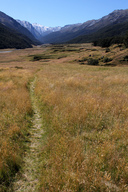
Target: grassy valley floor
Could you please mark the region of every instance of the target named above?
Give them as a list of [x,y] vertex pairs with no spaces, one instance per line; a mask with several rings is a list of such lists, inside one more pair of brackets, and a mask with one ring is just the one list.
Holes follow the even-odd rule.
[[0,108],[1,113],[0,124],[2,128],[0,145],[1,149],[0,162],[1,191],[43,191],[59,192],[69,191],[78,192],[82,191],[99,192],[128,192],[128,101],[128,61],[127,56],[128,50],[121,46],[116,45],[112,46],[108,49],[104,49],[99,47],[94,47],[90,44],[80,44],[78,45],[53,45],[38,47],[32,49],[18,50],[11,52],[0,54],[0,97],[2,98]]

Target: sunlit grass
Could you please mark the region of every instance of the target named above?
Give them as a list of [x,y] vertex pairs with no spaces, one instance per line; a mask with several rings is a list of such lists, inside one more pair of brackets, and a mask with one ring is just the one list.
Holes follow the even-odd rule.
[[[30,125],[30,118],[32,111],[28,87],[28,82],[36,73],[36,79],[35,98],[37,96],[42,114],[44,126],[44,134],[42,138],[42,149],[40,152],[40,157],[42,161],[39,178],[40,178],[40,191],[72,191],[113,192],[117,191],[128,192],[128,133],[127,129],[128,125],[128,76],[127,61],[123,61],[127,53],[127,49],[120,49],[117,45],[111,46],[109,52],[99,47],[94,47],[90,44],[83,44],[81,45],[62,45],[35,47],[32,49],[20,50],[0,56],[0,128],[1,132],[0,149],[0,175],[3,187],[5,182],[9,186],[12,177],[22,166],[22,156],[25,151],[24,141],[29,133],[28,129]],[[88,66],[85,58],[89,59],[91,57],[99,60],[99,66]],[[30,57],[33,57],[37,55],[45,56],[40,60],[30,61]],[[113,58],[107,65],[103,62],[103,58]],[[78,60],[84,60],[83,66]]]
[[10,184],[10,182],[17,171],[18,171],[22,164],[22,157],[25,149],[23,143],[23,142],[26,138],[26,136],[29,132],[28,133],[28,128],[30,125],[30,117],[32,114],[31,101],[30,103],[29,93],[27,87],[27,83],[30,77],[31,77],[31,73],[25,70],[20,70],[18,71],[14,69],[7,69],[0,71],[0,136],[1,134],[0,144],[0,186],[3,187],[4,182],[6,186]]
[[41,179],[42,191],[127,191],[127,182],[128,177],[127,173],[128,159],[127,153],[128,137],[127,127],[128,123],[127,119],[128,113],[128,106],[127,102],[128,98],[128,73],[127,68],[109,68],[106,70],[99,70],[102,68],[88,67],[81,67],[77,65],[57,65],[46,66],[38,73],[39,79],[36,89],[36,94],[39,96],[42,107],[43,116],[46,122],[46,134],[48,139],[42,147],[43,162],[42,169],[42,175]]

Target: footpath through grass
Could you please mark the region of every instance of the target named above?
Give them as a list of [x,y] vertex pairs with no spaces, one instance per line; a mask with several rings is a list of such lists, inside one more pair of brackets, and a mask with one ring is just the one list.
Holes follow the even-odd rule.
[[[123,59],[127,57],[127,49],[115,45],[109,48],[109,52],[99,47],[93,47],[89,44],[85,45],[59,45],[22,50],[6,54],[7,57],[0,55],[0,114],[1,137],[0,144],[0,177],[1,181],[0,186],[0,190],[3,192],[11,190],[8,187],[12,182],[17,171],[13,187],[13,191],[17,191],[66,192],[64,191],[83,192],[87,191],[96,192],[128,192],[128,85],[128,75],[127,60]],[[88,65],[88,58],[98,59],[98,65],[93,67],[92,63]],[[30,83],[30,89],[28,89],[28,83],[33,77],[36,72],[36,79]]]
[[29,137],[29,143],[26,144],[28,149],[24,158],[24,163],[22,168],[20,172],[21,173],[17,175],[16,180],[13,185],[13,190],[16,192],[34,192],[38,191],[39,187],[40,166],[41,162],[40,156],[41,146],[42,137],[43,133],[42,120],[36,97],[34,93],[36,78],[30,83],[30,93],[32,105],[33,113],[34,113],[32,121],[32,125],[29,131],[30,136]]

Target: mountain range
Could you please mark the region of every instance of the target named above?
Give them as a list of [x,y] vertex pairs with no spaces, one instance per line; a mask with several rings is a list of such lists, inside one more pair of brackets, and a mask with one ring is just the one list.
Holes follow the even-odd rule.
[[[61,43],[68,42],[72,43],[91,42],[92,40],[96,40],[97,38],[101,38],[103,34],[104,36],[104,38],[110,36],[116,35],[120,35],[125,32],[128,31],[128,9],[124,10],[116,10],[109,14],[110,15],[105,16],[100,19],[96,20],[90,20],[85,22],[81,24],[74,25],[70,25],[67,27],[62,27],[60,31],[52,33],[44,37],[42,37],[42,41],[45,43]],[[125,28],[122,27],[125,25]],[[105,31],[105,36],[104,34]],[[84,41],[82,40],[85,39]],[[118,24],[118,28],[117,26]],[[114,34],[113,32],[114,30]]]
[[0,12],[0,48],[5,48],[10,47],[21,48],[32,47],[32,45],[36,45],[44,43],[84,43],[89,42],[96,41],[102,38],[105,38],[125,35],[128,30],[128,9],[124,9],[126,10],[116,10],[106,16],[103,17],[97,20],[90,20],[83,23],[79,23],[75,24],[67,25],[63,27],[57,26],[59,27],[49,27],[43,26],[39,24],[32,24],[26,21],[24,21],[16,20],[2,12]]
[[28,29],[33,35],[34,37],[40,41],[41,41],[41,37],[45,36],[53,32],[54,32],[58,31],[62,28],[58,26],[59,27],[49,27],[43,26],[39,24],[36,23],[32,24],[31,23],[26,21],[16,20],[18,22],[24,27]]

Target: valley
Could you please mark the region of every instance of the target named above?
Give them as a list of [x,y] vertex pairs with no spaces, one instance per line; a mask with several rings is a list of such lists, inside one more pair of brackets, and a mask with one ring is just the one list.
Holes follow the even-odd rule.
[[12,49],[2,50],[6,53],[0,53],[0,126],[0,133],[1,137],[0,144],[0,192],[27,191],[45,192],[60,191],[77,191],[124,192],[128,192],[128,139],[128,134],[127,130],[128,122],[128,49],[122,44],[116,44],[112,45],[108,48],[104,48],[97,46],[93,46],[92,43],[80,44],[63,44],[35,46],[31,48],[10,51]]
[[34,44],[35,46],[43,44],[62,44],[69,43],[67,44],[93,43],[96,45],[103,47],[108,47],[113,44],[120,44],[124,43],[128,48],[128,9],[123,10],[122,9],[116,10],[105,16],[101,18],[96,20],[94,19],[86,21],[83,23],[78,23],[74,24],[66,25],[62,27],[59,26],[55,27],[47,27],[36,23],[32,24],[27,21],[16,20],[2,12],[0,12],[0,49],[5,48],[15,48],[17,49],[32,48]]

